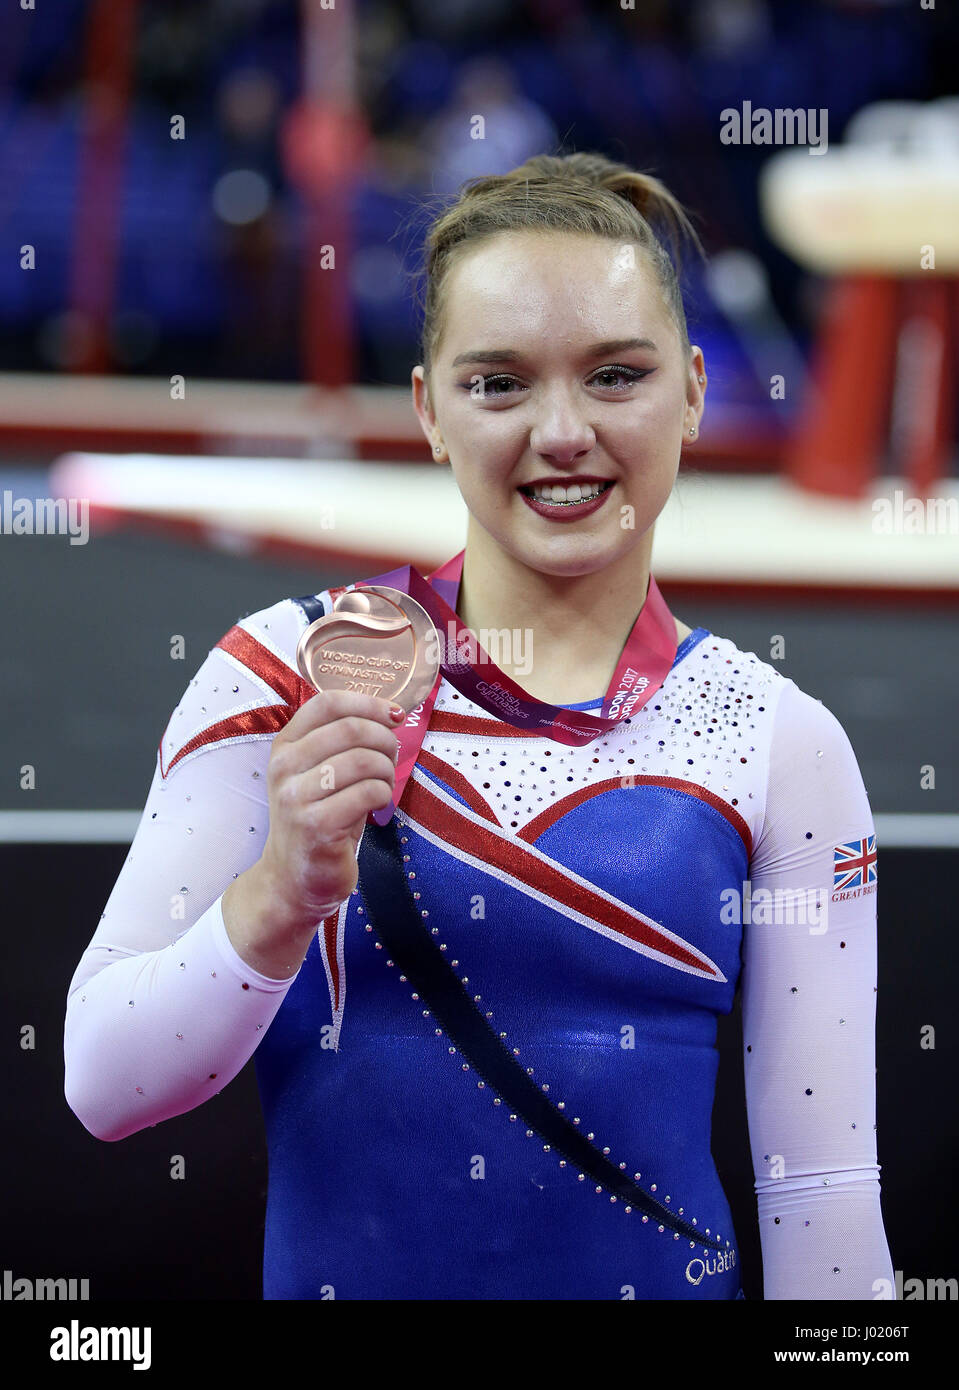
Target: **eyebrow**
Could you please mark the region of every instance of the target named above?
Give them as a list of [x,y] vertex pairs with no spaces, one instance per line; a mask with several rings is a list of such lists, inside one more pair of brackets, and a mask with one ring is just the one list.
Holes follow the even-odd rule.
[[[658,351],[656,344],[649,338],[640,337],[601,341],[587,348],[584,355],[590,357],[639,348]],[[470,363],[515,362],[523,355],[514,349],[490,349],[488,350],[472,350],[458,355],[451,364],[454,368],[460,365]]]

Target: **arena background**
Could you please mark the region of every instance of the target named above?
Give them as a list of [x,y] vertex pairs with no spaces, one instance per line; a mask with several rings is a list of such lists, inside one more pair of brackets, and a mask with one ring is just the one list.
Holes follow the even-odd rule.
[[[652,565],[673,612],[769,659],[773,635],[785,638],[779,668],[838,715],[855,748],[877,822],[879,852],[878,1133],[885,1221],[894,1267],[907,1280],[955,1279],[955,1038],[959,549],[954,407],[959,251],[959,103],[954,95],[957,18],[947,5],[726,0],[622,6],[571,0],[392,0],[356,4],[39,2],[5,9],[0,60],[0,517],[20,498],[88,498],[90,539],[2,531],[0,860],[6,903],[2,989],[7,1088],[2,1265],[20,1275],[89,1277],[92,1298],[259,1299],[267,1157],[252,1065],[207,1105],[111,1146],[87,1134],[63,1100],[62,1028],[67,985],[120,868],[153,772],[156,745],[186,682],[235,618],[283,598],[373,574],[408,559],[426,569],[462,548],[465,513],[446,476],[433,469],[409,400],[418,326],[414,286],[424,198],[452,194],[466,176],[507,170],[532,153],[595,149],[658,173],[696,215],[710,264],[686,266],[690,337],[703,346],[710,385],[701,433],[657,531]],[[736,1006],[722,1025],[713,1150],[734,1211],[747,1300],[763,1296]],[[828,149],[723,142],[723,112],[744,107],[828,112]],[[189,1180],[169,1181],[170,1153],[187,1155]],[[323,273],[318,248],[333,243],[340,273]],[[172,634],[184,635],[185,661],[170,660]],[[922,519],[909,529],[896,497]]]

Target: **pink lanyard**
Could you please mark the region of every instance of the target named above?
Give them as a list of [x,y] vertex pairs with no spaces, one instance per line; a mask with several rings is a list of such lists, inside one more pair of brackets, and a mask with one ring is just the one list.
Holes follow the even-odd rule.
[[[411,564],[351,586],[384,585],[403,591],[422,605],[440,633],[441,670],[427,699],[415,707],[397,732],[400,745],[393,798],[387,807],[369,814],[376,824],[385,825],[392,817],[417,760],[443,676],[471,701],[505,722],[567,745],[583,746],[642,708],[661,686],[674,661],[677,649],[675,622],[651,573],[647,595],[622,651],[602,705],[601,717],[535,700],[493,662],[455,611],[465,553],[464,549],[429,575],[429,583]],[[487,675],[480,675],[466,653],[472,648]]]

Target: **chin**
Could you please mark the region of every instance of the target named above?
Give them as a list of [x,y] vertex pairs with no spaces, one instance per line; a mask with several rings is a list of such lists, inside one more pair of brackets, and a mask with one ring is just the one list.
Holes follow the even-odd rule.
[[517,538],[504,547],[520,562],[537,571],[559,577],[575,577],[597,572],[619,561],[633,548],[633,544],[640,539],[639,535],[633,536],[630,543],[624,543],[622,533],[618,532],[614,538],[608,535],[576,536],[559,534],[533,542],[528,538]]

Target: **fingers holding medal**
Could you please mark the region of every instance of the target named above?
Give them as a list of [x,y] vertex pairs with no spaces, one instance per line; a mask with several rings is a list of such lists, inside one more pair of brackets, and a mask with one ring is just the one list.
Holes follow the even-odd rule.
[[[439,642],[432,621],[420,604],[397,590],[367,586],[342,593],[331,613],[311,624],[302,634],[297,650],[299,672],[317,689],[273,740],[267,776],[271,823],[261,861],[271,883],[296,915],[316,920],[348,897],[357,883],[356,849],[369,813],[387,808],[393,796],[398,748],[396,729],[433,686],[439,667]],[[391,705],[399,709],[399,716],[390,716]]]

